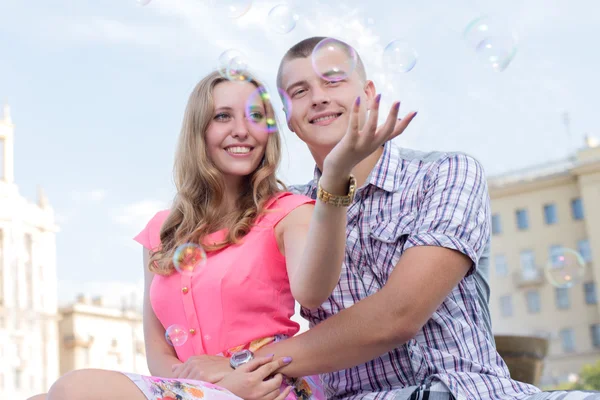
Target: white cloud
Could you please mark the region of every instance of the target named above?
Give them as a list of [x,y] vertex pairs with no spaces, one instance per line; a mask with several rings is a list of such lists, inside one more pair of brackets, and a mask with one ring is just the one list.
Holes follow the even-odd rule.
[[71,192],[71,198],[74,202],[79,203],[84,203],[82,202],[91,203],[98,203],[102,201],[106,198],[107,194],[106,190],[102,189],[94,189],[86,191],[75,190]]

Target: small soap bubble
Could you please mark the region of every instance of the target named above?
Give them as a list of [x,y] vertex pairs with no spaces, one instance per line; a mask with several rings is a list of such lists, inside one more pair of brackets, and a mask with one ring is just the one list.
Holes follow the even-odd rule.
[[281,4],[276,6],[271,9],[268,15],[267,19],[268,27],[274,32],[282,34],[286,34],[292,31],[296,26],[297,21],[299,20],[299,16],[297,12],[290,6]]
[[168,344],[172,346],[177,347],[185,344],[188,338],[188,333],[186,329],[182,326],[177,324],[175,324],[168,327],[165,332],[165,338]]
[[175,268],[181,275],[192,276],[206,263],[207,257],[203,248],[197,244],[191,243],[187,243],[177,247],[173,255],[173,263]]
[[393,40],[385,48],[383,54],[383,60],[384,68],[387,73],[395,74],[396,73],[406,73],[411,71],[417,63],[418,56],[416,51],[405,41],[400,40]]
[[267,115],[267,107],[266,105],[271,103],[270,93],[262,86],[252,92],[246,102],[245,109],[245,115],[247,119],[255,128],[267,133],[272,133],[277,131],[277,125],[273,116]]
[[516,35],[505,21],[490,17],[484,16],[471,21],[464,30],[463,37],[469,47],[473,49],[480,60],[497,72],[502,72],[508,67],[514,58],[517,52],[517,39]]
[[319,42],[315,47],[312,53],[312,63],[314,71],[325,80],[333,82],[339,81],[345,79],[350,76],[356,67],[357,59],[357,55],[354,49],[347,44],[339,40],[332,38],[326,38]]
[[561,248],[560,250],[553,253],[546,266],[546,276],[549,282],[554,286],[560,288],[569,288],[580,282],[583,279],[585,271],[585,262],[582,256],[577,252],[571,249],[565,248]]
[[248,12],[252,5],[252,1],[248,0],[212,0],[212,4],[218,13],[232,19],[236,19],[241,17]]

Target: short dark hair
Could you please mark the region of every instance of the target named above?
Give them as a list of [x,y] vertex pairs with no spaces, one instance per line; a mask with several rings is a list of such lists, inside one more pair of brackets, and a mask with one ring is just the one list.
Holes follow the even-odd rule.
[[[283,57],[280,63],[277,75],[277,88],[281,88],[282,70],[285,63],[300,58],[306,58],[311,57],[313,51],[319,42],[325,39],[328,39],[328,37],[315,36],[302,40],[290,48]],[[355,51],[357,59],[355,68],[361,78],[366,82],[366,71],[361,58],[357,51],[350,45],[337,39],[335,39],[351,48]]]

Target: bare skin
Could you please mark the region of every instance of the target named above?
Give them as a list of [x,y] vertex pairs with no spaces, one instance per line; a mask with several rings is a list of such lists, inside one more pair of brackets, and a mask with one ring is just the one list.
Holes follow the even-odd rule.
[[[148,400],[142,392],[129,378],[119,372],[97,369],[83,369],[69,372],[56,381],[47,394],[42,394],[31,397],[27,400],[104,400],[108,398],[112,400]],[[283,400],[289,394],[291,386],[280,392],[281,383],[283,378],[281,374],[274,374],[276,370],[286,363],[282,359],[274,360],[272,356],[257,358],[239,368],[230,374],[231,379],[222,382],[224,387],[229,387],[233,392],[244,393],[244,399],[251,400],[261,399],[270,400]],[[231,399],[240,399],[232,394]],[[239,379],[240,375],[244,375],[244,379]]]

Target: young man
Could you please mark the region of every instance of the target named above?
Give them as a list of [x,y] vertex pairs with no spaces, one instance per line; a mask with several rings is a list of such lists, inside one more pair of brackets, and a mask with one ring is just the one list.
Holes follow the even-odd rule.
[[[310,331],[259,350],[256,355],[290,356],[293,361],[279,371],[293,377],[321,374],[328,398],[369,399],[533,399],[563,398],[564,393],[543,394],[535,387],[510,379],[507,367],[495,349],[489,321],[488,301],[489,289],[483,276],[487,267],[490,236],[489,198],[483,169],[475,159],[460,153],[425,153],[399,148],[389,141],[352,170],[358,187],[348,211],[347,248],[341,277],[329,300],[316,309],[301,311],[311,324]],[[276,84],[292,99],[288,126],[308,146],[316,163],[315,178],[307,185],[293,187],[298,192],[316,198],[324,158],[346,133],[353,102],[360,95],[362,122],[377,95],[373,82],[368,81],[360,56],[354,71],[345,77],[334,69],[335,82],[314,72],[311,62],[312,50],[324,37],[313,37],[298,43],[287,52],[280,65]],[[226,372],[225,363],[214,356],[195,359],[200,379],[215,381]]]

